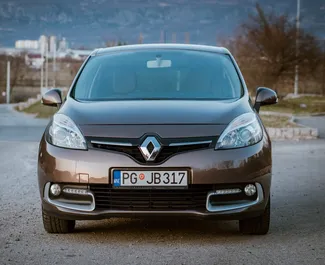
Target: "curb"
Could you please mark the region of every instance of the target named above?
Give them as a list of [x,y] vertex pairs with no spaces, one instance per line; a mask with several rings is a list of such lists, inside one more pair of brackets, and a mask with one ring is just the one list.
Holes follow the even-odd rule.
[[304,140],[317,139],[318,137],[318,129],[314,128],[304,127],[300,127],[302,128],[266,128],[267,131],[271,140]]
[[292,113],[285,113],[270,111],[260,111],[259,114],[262,115],[277,116],[284,117],[288,117],[288,118],[292,117]]
[[304,140],[317,139],[319,135],[318,129],[309,127],[306,126],[296,122],[296,118],[294,115],[285,113],[269,112],[261,112],[261,114],[268,115],[280,116],[284,117],[288,117],[291,123],[295,124],[299,127],[289,128],[271,128],[273,127],[266,128],[267,131],[271,140]]
[[15,104],[10,104],[10,106],[9,106],[12,112],[16,113],[20,115],[23,115],[27,117],[36,118],[37,114],[33,113],[27,113],[22,111],[25,109],[19,110],[19,103],[13,103]]
[[42,99],[42,98],[41,94],[38,94],[36,98],[29,98],[27,101],[23,102],[16,103],[16,105],[19,111],[22,111],[27,108],[34,104]]
[[314,113],[309,116],[325,116],[325,112],[322,112],[318,113]]

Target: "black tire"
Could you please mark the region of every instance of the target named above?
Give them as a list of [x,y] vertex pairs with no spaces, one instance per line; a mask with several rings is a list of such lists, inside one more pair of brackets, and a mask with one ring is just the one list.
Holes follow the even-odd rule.
[[239,222],[239,228],[240,232],[244,234],[257,235],[264,235],[268,233],[270,224],[270,199],[269,197],[268,203],[262,215],[252,218],[241,220]]
[[75,226],[75,220],[65,220],[55,217],[48,215],[42,208],[42,214],[44,229],[49,233],[55,233],[59,234],[64,233],[69,233],[73,231]]

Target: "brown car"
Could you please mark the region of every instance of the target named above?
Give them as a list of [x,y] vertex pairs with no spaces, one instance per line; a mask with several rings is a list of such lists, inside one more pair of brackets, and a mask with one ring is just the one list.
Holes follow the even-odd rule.
[[38,176],[45,230],[51,233],[65,233],[74,230],[75,220],[100,219],[113,217],[182,216],[218,219],[238,219],[241,233],[250,234],[267,234],[270,221],[270,195],[272,164],[271,142],[258,114],[260,106],[277,103],[277,93],[267,88],[258,88],[255,103],[251,101],[242,75],[233,57],[227,49],[207,46],[191,45],[150,44],[146,45],[134,45],[95,50],[86,60],[77,75],[65,99],[61,100],[61,92],[57,89],[50,90],[42,97],[43,104],[60,108],[47,127],[40,143],[38,161]]

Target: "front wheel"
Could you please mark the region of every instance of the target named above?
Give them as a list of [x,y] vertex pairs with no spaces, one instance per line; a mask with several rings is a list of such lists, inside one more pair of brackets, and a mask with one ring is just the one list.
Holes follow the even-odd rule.
[[239,222],[239,228],[240,232],[244,234],[259,235],[264,235],[268,233],[270,224],[270,196],[268,202],[268,203],[262,215],[252,218],[241,220]]
[[64,233],[69,233],[73,231],[75,226],[75,220],[65,220],[55,217],[48,215],[42,208],[42,213],[44,229],[49,233],[55,233],[59,234]]

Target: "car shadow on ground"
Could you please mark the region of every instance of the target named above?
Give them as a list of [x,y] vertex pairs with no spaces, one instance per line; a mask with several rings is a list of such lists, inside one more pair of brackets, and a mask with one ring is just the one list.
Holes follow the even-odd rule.
[[97,221],[81,221],[77,223],[75,233],[82,235],[87,234],[87,241],[90,242],[94,239],[94,243],[99,241],[97,240],[113,241],[118,240],[119,242],[132,243],[140,242],[149,244],[154,242],[156,244],[167,242],[180,243],[197,241],[199,242],[203,240],[206,243],[210,241],[215,243],[216,238],[224,238],[229,236],[242,237],[238,228],[238,221],[216,221],[182,218],[138,219],[134,219],[112,218],[112,219]]
[[[103,244],[119,242],[126,244],[154,244],[182,244],[186,243],[209,244],[224,243],[228,241],[245,242],[252,240],[252,236],[244,236],[239,232],[238,221],[210,220],[199,219],[163,217],[158,219],[147,218],[143,219],[111,218],[113,219],[93,221],[81,221],[77,222],[76,229],[74,233],[79,236],[87,236],[87,243],[94,244],[100,242]],[[270,232],[266,237],[270,237],[279,242],[283,242],[290,239],[290,235],[294,235],[298,231],[306,237],[316,236],[319,232],[321,228],[325,214],[323,203],[315,203],[315,201],[293,196],[290,201],[283,202],[280,198],[273,201]],[[263,241],[264,236],[254,236],[254,238]],[[311,224],[307,230],[305,224]],[[295,207],[297,203],[300,207]]]

